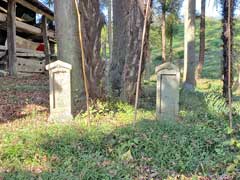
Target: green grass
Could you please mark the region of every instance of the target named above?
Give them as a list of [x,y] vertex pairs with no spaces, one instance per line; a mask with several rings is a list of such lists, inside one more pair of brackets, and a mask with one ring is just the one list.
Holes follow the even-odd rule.
[[[186,91],[181,91],[180,98],[180,115],[177,122],[155,121],[156,76],[154,74],[154,67],[161,63],[161,56],[159,48],[158,29],[152,30],[154,38],[152,42],[152,65],[150,63],[151,79],[144,81],[143,94],[140,100],[140,108],[135,128],[132,124],[135,109],[130,105],[113,100],[104,102],[98,100],[91,109],[92,121],[89,127],[85,125],[86,113],[78,114],[73,122],[66,124],[56,124],[47,122],[46,112],[35,110],[31,113],[12,122],[0,124],[0,179],[53,179],[59,180],[64,179],[98,179],[103,180],[114,179],[171,179],[178,175],[183,175],[195,180],[199,176],[209,176],[216,179],[223,175],[231,175],[239,178],[239,164],[230,169],[239,154],[239,149],[233,146],[226,145],[230,137],[227,132],[227,107],[221,96],[221,56],[220,47],[221,23],[210,19],[207,22],[207,42],[206,61],[203,72],[203,79],[199,81],[196,90],[192,92]],[[1,91],[8,91],[25,92],[30,94],[36,91],[46,94],[48,88],[47,82],[40,85],[38,81],[29,84],[28,82],[16,85],[10,78],[7,82],[3,80],[4,86],[0,87]],[[175,63],[182,64],[183,54],[183,25],[180,23],[178,33],[174,39],[174,45]],[[239,95],[234,92],[234,126],[239,127],[240,111]],[[236,138],[240,136],[238,128],[233,131]],[[12,92],[13,101],[18,101],[16,93]],[[196,46],[200,43],[196,40]]]
[[[34,120],[42,115],[37,113],[34,117],[29,116],[14,122],[10,125],[6,124],[0,126],[0,140],[1,144],[0,153],[0,174],[6,179],[91,179],[131,179],[143,177],[150,177],[153,173],[156,178],[165,177],[176,174],[193,175],[198,175],[221,174],[226,173],[226,168],[232,161],[235,155],[228,146],[224,146],[223,142],[227,140],[227,135],[224,133],[227,126],[226,116],[220,114],[214,109],[210,110],[210,106],[206,106],[207,100],[204,93],[200,91],[194,92],[181,92],[181,107],[180,116],[181,120],[175,122],[155,121],[154,110],[147,110],[141,109],[139,113],[139,118],[135,128],[132,126],[133,112],[133,107],[123,103],[110,102],[106,103],[98,102],[96,106],[97,111],[92,110],[93,120],[89,128],[84,124],[85,118],[85,114],[77,116],[74,122],[67,124],[54,124]],[[186,98],[187,96],[191,101]]]

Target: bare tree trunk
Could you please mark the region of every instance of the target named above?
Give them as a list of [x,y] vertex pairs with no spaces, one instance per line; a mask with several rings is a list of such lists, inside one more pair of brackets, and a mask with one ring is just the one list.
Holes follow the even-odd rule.
[[197,79],[201,78],[201,75],[205,59],[205,16],[206,4],[206,0],[201,0],[201,14],[200,31],[200,44],[199,57],[198,68],[197,66],[196,77]]
[[110,61],[111,63],[112,57],[112,46],[113,42],[112,44],[113,39],[112,34],[112,0],[108,0],[108,35],[109,47]]
[[163,0],[162,3],[162,20],[161,18],[162,22],[160,23],[162,23],[161,27],[162,41],[162,61],[164,64],[167,60],[166,59],[166,7],[165,9],[166,4],[166,0]]
[[55,0],[55,13],[56,29],[56,33],[58,49],[58,57],[59,59],[68,63],[72,64],[73,69],[72,70],[72,86],[73,94],[74,98],[77,98],[82,97],[83,89],[83,85],[80,58],[81,60],[80,53],[80,44],[78,34],[79,34],[78,29],[77,20],[77,16],[75,8],[75,4],[74,0]]
[[[143,32],[144,18],[145,12],[141,11],[140,7],[144,7],[144,3],[143,1],[137,2],[133,0],[132,0],[130,6],[131,4],[131,10],[129,16],[129,27],[128,25],[129,38],[127,46],[127,55],[125,61],[125,63],[123,75],[123,88],[121,96],[123,100],[132,103],[134,102],[136,89],[137,85],[137,78],[139,65],[139,61],[141,52],[141,45]],[[147,56],[148,56],[149,40],[149,36],[150,22],[149,20],[146,29],[145,42],[143,54],[143,58],[142,69],[141,73],[143,73]]]
[[[229,55],[228,57],[229,48],[230,46],[230,51],[232,55],[232,48],[233,38],[232,40],[233,34],[233,0],[224,0],[223,5],[223,16],[224,16],[222,21],[223,25],[223,31],[222,35],[223,45],[223,95],[226,99],[227,102],[229,102],[229,82],[232,90],[233,80],[232,70],[229,74],[229,69],[232,69],[233,65],[232,64],[232,60],[229,61]],[[229,38],[228,27],[228,9],[229,1],[231,1],[231,10],[232,8],[230,19],[231,38]],[[228,63],[231,62],[231,64]],[[228,67],[231,66],[231,68]],[[231,82],[228,81],[230,80]],[[229,76],[230,74],[230,78]],[[231,91],[230,93],[232,93]]]
[[122,77],[127,51],[127,47],[129,36],[128,30],[129,22],[129,12],[131,8],[130,5],[131,0],[114,0],[112,1],[113,5],[113,38],[112,57],[112,61],[110,67],[110,76],[111,94],[115,97],[120,97],[122,86]]
[[105,69],[106,78],[105,78],[106,80],[105,85],[106,83],[106,88],[105,88],[108,95],[110,96],[111,95],[111,91],[110,74],[110,67],[112,60],[112,55],[113,39],[113,30],[112,26],[113,28],[112,21],[112,0],[108,0],[108,35],[109,51],[109,61],[106,62],[106,71]]
[[186,4],[185,13],[185,33],[184,54],[184,78],[183,76],[184,84],[184,88],[187,89],[194,89],[196,84],[195,73],[195,64],[196,66],[195,57],[195,14],[196,4],[196,0],[187,0]]
[[101,59],[100,53],[101,47],[101,31],[105,23],[104,15],[100,13],[100,5],[99,0],[83,0],[79,1],[79,7],[81,15],[81,20],[82,24],[81,25],[83,37],[83,43],[85,55],[86,65],[86,69],[87,73],[88,81],[89,94],[91,98],[97,98],[102,97],[105,95],[103,83],[104,79],[105,63],[106,62]]
[[[113,56],[110,73],[112,91],[114,96],[119,97],[121,96],[121,99],[130,102],[134,102],[136,86],[140,52],[141,48],[142,33],[144,21],[144,1],[138,0],[114,0],[113,3]],[[145,65],[145,60],[147,55],[148,49],[148,42],[150,22],[147,26],[146,41],[144,48],[144,56],[143,68]]]
[[171,34],[169,41],[170,41],[169,44],[170,48],[169,57],[169,61],[172,62],[173,58],[173,34]]

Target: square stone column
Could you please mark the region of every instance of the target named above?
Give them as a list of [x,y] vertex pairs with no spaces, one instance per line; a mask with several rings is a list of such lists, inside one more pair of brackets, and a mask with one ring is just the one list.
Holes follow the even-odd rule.
[[59,60],[58,60],[46,66],[46,68],[49,72],[50,93],[50,112],[49,121],[60,122],[70,121],[73,119],[72,112],[72,105],[71,84],[71,73],[72,65]]
[[164,120],[176,120],[178,116],[179,110],[179,92],[180,76],[180,72],[178,67],[171,63],[167,62],[157,67],[155,71],[157,75],[157,86],[156,107],[156,111],[157,119]]

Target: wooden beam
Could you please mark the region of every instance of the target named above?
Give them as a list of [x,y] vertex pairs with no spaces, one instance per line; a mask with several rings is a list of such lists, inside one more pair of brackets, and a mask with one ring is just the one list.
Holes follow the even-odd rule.
[[8,49],[8,53],[9,71],[10,75],[14,76],[17,75],[16,64],[16,1],[14,0],[8,0],[8,6],[7,23],[7,29]]
[[[19,55],[20,53],[35,54],[33,55],[44,57],[44,53],[41,51],[37,51],[29,49],[21,48],[16,48],[16,51]],[[3,51],[7,51],[7,47],[5,46],[0,45],[0,52]]]
[[41,14],[47,17],[48,19],[53,20],[54,20],[54,16],[50,15],[51,14],[46,13],[40,9],[28,2],[24,0],[16,0],[17,2],[18,3],[27,8],[39,14]]
[[[40,28],[33,26],[23,22],[17,21],[16,22],[16,27],[18,32],[26,32],[30,34],[41,36],[42,34],[42,32]],[[3,13],[0,13],[0,22],[6,22],[7,20],[7,15]],[[48,37],[55,39],[55,37],[54,32],[50,31],[48,31]]]
[[50,60],[49,45],[48,37],[47,32],[47,20],[45,16],[42,16],[42,33],[44,45],[44,52],[45,54],[46,64],[49,64]]

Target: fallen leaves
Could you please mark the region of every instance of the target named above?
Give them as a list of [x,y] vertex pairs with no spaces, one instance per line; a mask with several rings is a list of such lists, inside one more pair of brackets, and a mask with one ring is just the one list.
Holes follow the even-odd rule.
[[42,73],[41,75],[37,75],[26,77],[18,78],[8,77],[4,77],[0,78],[1,83],[0,90],[0,122],[4,122],[13,121],[17,119],[25,117],[32,114],[36,114],[40,112],[47,112],[48,110],[49,97],[47,89],[48,89],[48,77]]

